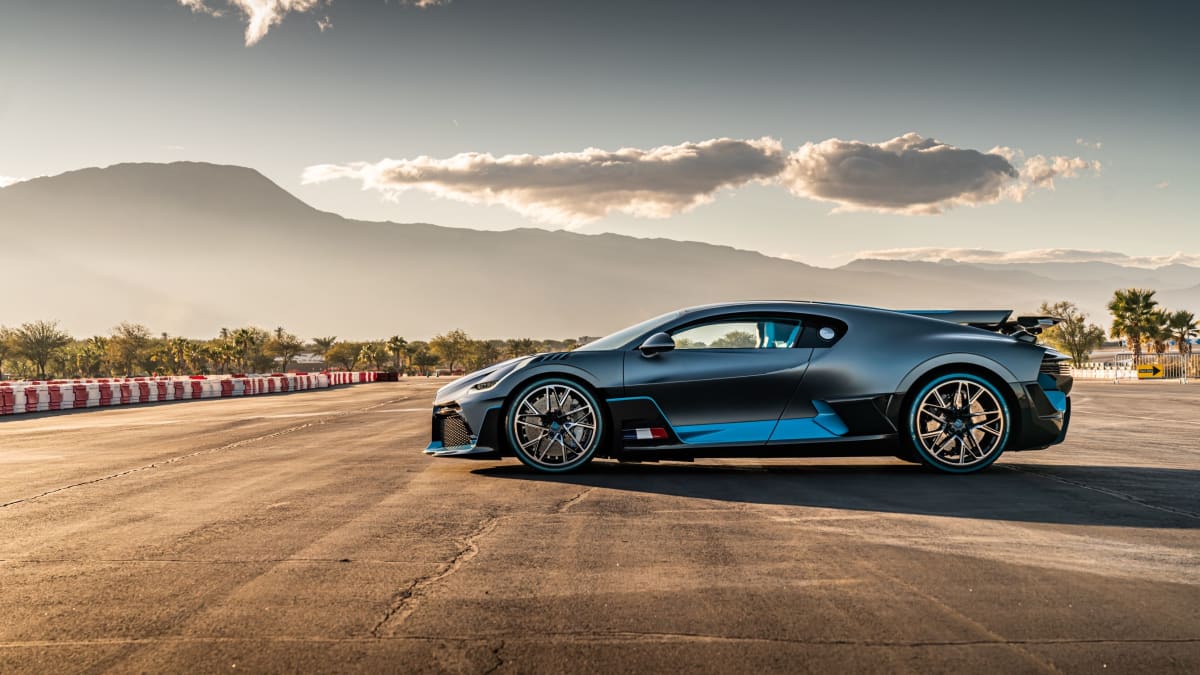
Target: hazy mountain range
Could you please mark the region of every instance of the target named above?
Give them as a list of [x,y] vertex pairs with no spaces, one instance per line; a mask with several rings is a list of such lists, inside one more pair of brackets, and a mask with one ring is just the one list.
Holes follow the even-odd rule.
[[364,222],[313,209],[251,168],[182,162],[170,164],[124,164],[35,179],[0,189],[0,261],[7,282],[0,291],[0,323],[10,325],[38,318],[57,319],[75,335],[105,333],[121,319],[145,323],[154,330],[196,337],[211,337],[221,326],[284,326],[304,337],[331,334],[355,340],[397,334],[419,339],[455,327],[479,337],[567,337],[602,334],[671,308],[726,300],[772,298],[812,299],[906,308],[1010,308],[1032,312],[1043,300],[1072,299],[1101,324],[1108,324],[1104,305],[1114,289],[1131,285],[1155,288],[1166,305],[1200,311],[1200,268],[1178,265],[1149,269],[1102,263],[1039,263],[993,264],[857,260],[834,270],[711,244],[527,229],[498,232],[443,227],[421,223]]

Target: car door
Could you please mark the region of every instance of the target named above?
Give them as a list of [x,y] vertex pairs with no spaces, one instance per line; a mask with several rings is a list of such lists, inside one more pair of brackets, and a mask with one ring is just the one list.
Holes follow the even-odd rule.
[[648,357],[635,349],[625,355],[624,380],[626,398],[650,398],[659,408],[679,439],[685,443],[765,443],[802,378],[813,349],[795,346],[802,329],[802,320],[795,316],[762,316],[726,315],[683,325],[667,331],[675,341],[676,349]]

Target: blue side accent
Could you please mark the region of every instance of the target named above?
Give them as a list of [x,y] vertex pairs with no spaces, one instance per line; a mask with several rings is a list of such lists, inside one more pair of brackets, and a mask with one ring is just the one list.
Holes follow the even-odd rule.
[[1049,374],[1041,373],[1038,377],[1038,382],[1046,396],[1056,411],[1061,413],[1066,411],[1067,405],[1067,395],[1058,389],[1056,380]]
[[646,396],[633,396],[631,397],[622,397],[605,399],[608,403],[616,402],[620,402],[636,400],[644,400],[648,401],[658,409],[659,413],[670,427],[670,423],[667,417],[658,404],[653,398]]
[[840,418],[829,404],[823,401],[815,400],[812,403],[818,414],[815,419],[816,422],[833,434],[839,436],[847,434],[849,430],[844,421]]
[[432,451],[443,450],[443,442],[439,441],[433,441],[426,447],[426,452]]
[[814,417],[712,424],[690,425],[675,427],[653,398],[642,396],[606,399],[610,402],[645,400],[651,402],[657,409],[667,425],[684,444],[751,443],[762,443],[770,441],[791,441],[829,439],[844,436],[849,430],[845,423],[827,403],[820,401],[812,402],[818,414]]
[[779,420],[773,432],[768,441],[790,441],[813,440],[837,437],[833,433],[817,422],[817,418],[803,418],[783,419]]
[[795,441],[829,439],[839,437],[848,433],[848,428],[844,422],[828,404],[822,401],[813,401],[813,405],[818,414],[814,417],[808,418],[802,418],[780,419],[775,429],[771,435],[768,441]]
[[699,444],[722,443],[761,443],[768,440],[776,424],[774,420],[694,425],[672,427],[682,442]]
[[1054,408],[1059,412],[1065,412],[1067,408],[1067,395],[1060,391],[1056,390],[1043,390],[1046,396]]

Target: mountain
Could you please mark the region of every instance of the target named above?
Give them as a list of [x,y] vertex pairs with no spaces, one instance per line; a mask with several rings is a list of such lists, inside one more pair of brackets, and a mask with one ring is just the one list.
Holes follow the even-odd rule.
[[1199,295],[1200,269],[1170,269],[1171,288],[1150,283],[1160,271],[1118,267],[1103,279],[1054,268],[875,261],[857,261],[837,269],[820,268],[748,251],[702,243],[526,229],[497,232],[442,227],[430,224],[355,221],[311,208],[256,171],[241,167],[184,162],[169,164],[124,164],[36,179],[0,189],[0,267],[8,281],[0,311],[0,323],[10,325],[38,318],[56,318],[75,335],[105,333],[120,320],[141,321],[155,330],[198,337],[212,336],[220,326],[283,326],[305,337],[332,333],[349,340],[398,334],[420,339],[454,327],[482,337],[567,337],[602,334],[649,316],[681,306],[753,298],[817,299],[896,307],[1006,307],[1030,312],[1043,300],[1070,298],[1103,320],[1103,304],[1118,285],[1152,285],[1188,298]]

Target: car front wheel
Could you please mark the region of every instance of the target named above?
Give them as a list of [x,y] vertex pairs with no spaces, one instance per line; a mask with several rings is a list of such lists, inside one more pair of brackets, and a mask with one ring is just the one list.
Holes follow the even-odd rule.
[[555,473],[567,472],[583,466],[590,461],[600,445],[603,434],[603,416],[598,402],[586,388],[568,379],[548,378],[533,382],[522,389],[512,399],[506,414],[505,422],[508,439],[519,459],[528,466],[541,471]]

